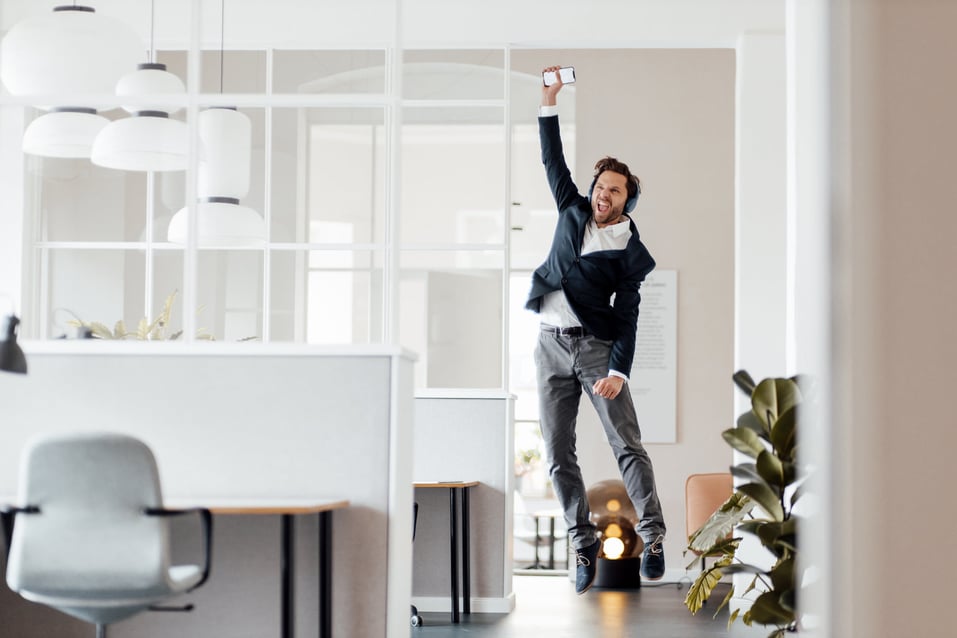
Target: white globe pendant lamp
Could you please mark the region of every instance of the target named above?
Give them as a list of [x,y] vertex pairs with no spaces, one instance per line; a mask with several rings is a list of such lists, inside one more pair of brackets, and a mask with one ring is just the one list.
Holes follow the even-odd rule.
[[136,63],[145,47],[133,30],[120,21],[97,13],[91,6],[56,6],[51,13],[25,20],[13,26],[0,43],[0,79],[12,95],[46,97],[58,95],[69,95],[78,99],[77,103],[53,107],[41,106],[50,111],[31,122],[24,135],[24,151],[32,154],[55,157],[89,157],[93,140],[110,121],[96,113],[96,109],[83,103],[83,96],[112,94],[118,79]]
[[[201,112],[198,117],[199,137],[205,156],[200,158],[196,211],[197,246],[202,247],[253,247],[261,245],[265,237],[265,224],[263,218],[252,208],[240,205],[240,198],[247,194],[249,187],[251,144],[251,123],[247,116],[233,108],[211,108]],[[168,241],[185,245],[190,226],[190,207],[184,207],[173,216],[168,228]]]
[[90,158],[92,143],[99,134],[111,121],[107,118],[97,114],[96,109],[79,107],[60,107],[38,117],[32,121],[24,132],[22,143],[22,149],[25,153],[40,156],[64,158]]
[[[117,120],[110,123],[99,132],[92,146],[91,159],[97,165],[115,169],[137,171],[162,171],[185,170],[188,165],[188,129],[186,123],[168,116],[182,108],[171,100],[169,104],[156,104],[144,107],[122,106],[132,117]],[[167,71],[165,64],[153,63],[138,64],[137,70],[122,77],[116,85],[116,94],[121,97],[144,95],[185,95],[185,86],[179,77]]]

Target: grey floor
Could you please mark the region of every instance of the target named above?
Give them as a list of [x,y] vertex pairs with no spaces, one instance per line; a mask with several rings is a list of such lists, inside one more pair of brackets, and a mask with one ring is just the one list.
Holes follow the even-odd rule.
[[727,594],[727,586],[721,584],[713,602],[693,617],[683,603],[687,590],[686,584],[679,589],[677,585],[644,586],[639,590],[629,591],[601,590],[594,588],[582,596],[577,596],[567,578],[563,576],[516,575],[512,581],[517,604],[512,614],[473,614],[462,617],[460,624],[452,626],[449,613],[423,613],[424,626],[412,629],[412,638],[453,638],[463,636],[482,638],[532,638],[539,636],[554,638],[716,638],[724,637],[765,638],[773,629],[757,626],[747,627],[738,620],[728,630],[728,614],[726,609],[713,620],[714,608]]

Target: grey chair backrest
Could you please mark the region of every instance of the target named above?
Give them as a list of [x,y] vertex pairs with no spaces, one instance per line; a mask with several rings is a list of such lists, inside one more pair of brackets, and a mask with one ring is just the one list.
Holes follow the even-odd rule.
[[145,598],[165,591],[170,561],[168,520],[163,517],[144,516],[145,508],[162,507],[162,500],[157,465],[149,447],[130,436],[108,433],[84,433],[48,437],[36,440],[26,450],[21,465],[19,501],[39,508],[39,514],[18,516],[14,530],[8,562],[7,581],[12,590],[26,594],[83,599],[97,598],[107,603],[111,597],[127,599],[133,594]]

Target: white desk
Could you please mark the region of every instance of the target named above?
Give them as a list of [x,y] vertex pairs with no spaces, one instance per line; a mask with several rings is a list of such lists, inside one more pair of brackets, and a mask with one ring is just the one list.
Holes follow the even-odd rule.
[[[478,481],[436,481],[434,482],[414,482],[414,488],[441,488],[449,490],[450,570],[451,619],[453,624],[459,623],[459,588],[458,573],[460,567],[462,578],[462,613],[471,614],[470,545],[470,516],[469,493],[470,488],[480,485]],[[461,514],[457,505],[456,493],[461,494]],[[461,538],[461,553],[459,550]]]

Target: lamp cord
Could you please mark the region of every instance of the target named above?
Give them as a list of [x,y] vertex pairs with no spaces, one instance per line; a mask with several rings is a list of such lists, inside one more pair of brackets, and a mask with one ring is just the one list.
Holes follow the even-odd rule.
[[220,93],[223,94],[224,59],[224,34],[225,12],[225,0],[221,0],[221,33],[220,56]]
[[155,18],[155,1],[151,0],[150,7],[150,37],[148,61],[151,63],[155,63],[155,47],[154,40]]

